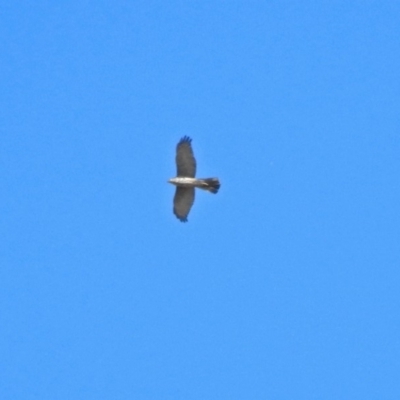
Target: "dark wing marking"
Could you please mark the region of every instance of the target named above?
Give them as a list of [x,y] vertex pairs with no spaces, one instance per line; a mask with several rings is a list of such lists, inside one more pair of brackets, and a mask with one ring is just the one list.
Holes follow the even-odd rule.
[[191,145],[192,139],[186,136],[184,136],[179,142],[177,146],[176,153],[177,176],[190,177],[195,177],[196,171],[196,161],[194,157],[193,152]]
[[174,206],[173,211],[176,216],[179,220],[183,222],[187,222],[187,217],[194,202],[195,196],[195,188],[181,187],[177,187],[174,198]]

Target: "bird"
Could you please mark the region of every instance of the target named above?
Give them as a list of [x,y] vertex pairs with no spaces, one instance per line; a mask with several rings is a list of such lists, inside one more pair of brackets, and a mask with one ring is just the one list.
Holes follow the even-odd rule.
[[189,136],[184,136],[179,141],[176,148],[176,156],[177,176],[168,180],[168,182],[176,186],[176,190],[173,202],[173,212],[178,219],[182,222],[188,222],[187,218],[195,199],[195,188],[203,189],[211,193],[216,194],[221,186],[220,182],[218,178],[195,178],[196,172],[196,160],[193,153],[192,145],[191,144],[192,140]]

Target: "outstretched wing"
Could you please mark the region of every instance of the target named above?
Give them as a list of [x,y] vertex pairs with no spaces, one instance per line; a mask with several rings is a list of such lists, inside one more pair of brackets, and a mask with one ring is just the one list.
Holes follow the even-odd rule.
[[174,198],[174,207],[173,211],[176,216],[179,220],[183,222],[187,222],[187,217],[194,202],[195,196],[195,188],[185,187],[177,187]]
[[191,145],[192,139],[185,135],[179,142],[177,146],[176,153],[177,176],[190,177],[195,177],[196,169],[196,161],[194,157],[193,152]]

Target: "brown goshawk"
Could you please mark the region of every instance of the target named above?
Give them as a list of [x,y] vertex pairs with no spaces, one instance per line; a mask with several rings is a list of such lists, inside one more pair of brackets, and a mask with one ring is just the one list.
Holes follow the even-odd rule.
[[218,178],[209,178],[197,179],[195,178],[196,170],[196,160],[195,160],[191,144],[192,139],[185,135],[179,142],[176,149],[177,177],[169,179],[168,182],[173,184],[176,186],[176,190],[173,203],[173,212],[178,219],[183,222],[187,222],[187,217],[194,202],[195,196],[195,188],[203,189],[212,193],[217,193],[220,187],[220,183]]

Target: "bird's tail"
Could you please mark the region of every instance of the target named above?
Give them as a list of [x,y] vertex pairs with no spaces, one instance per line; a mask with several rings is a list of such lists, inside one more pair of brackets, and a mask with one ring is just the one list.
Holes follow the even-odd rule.
[[215,194],[217,193],[220,187],[220,183],[218,178],[208,178],[204,179],[199,179],[200,184],[199,188],[203,189]]

